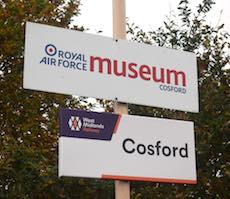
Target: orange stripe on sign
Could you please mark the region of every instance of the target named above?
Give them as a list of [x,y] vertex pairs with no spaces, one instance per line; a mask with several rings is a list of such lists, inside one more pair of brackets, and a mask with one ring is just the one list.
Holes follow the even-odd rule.
[[116,133],[121,119],[121,115],[118,115],[117,121],[115,126],[113,134],[114,133]]
[[125,176],[109,175],[102,175],[102,177],[100,178],[105,179],[119,180],[136,181],[143,181],[154,182],[171,183],[188,184],[197,184],[197,180],[190,180],[178,179],[162,178],[155,178],[143,177]]

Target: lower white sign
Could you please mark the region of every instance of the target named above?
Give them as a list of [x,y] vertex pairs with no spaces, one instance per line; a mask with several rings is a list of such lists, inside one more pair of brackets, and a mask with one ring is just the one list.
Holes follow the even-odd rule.
[[61,117],[60,121],[59,156],[59,176],[68,176],[123,180],[146,181],[176,183],[193,184],[197,184],[195,155],[194,132],[193,122],[179,121],[175,120],[151,118],[147,117],[101,113],[81,111],[75,111],[67,109],[62,109],[60,113]]

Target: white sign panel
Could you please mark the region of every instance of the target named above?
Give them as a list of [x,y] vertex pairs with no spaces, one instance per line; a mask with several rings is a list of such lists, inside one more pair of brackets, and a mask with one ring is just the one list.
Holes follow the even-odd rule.
[[166,48],[143,44],[136,43],[124,40],[120,40],[116,41],[110,38],[88,34],[81,32],[32,23],[27,23],[26,28],[25,54],[24,73],[24,88],[57,93],[85,96],[100,98],[111,100],[117,100],[123,102],[194,112],[198,112],[198,99],[196,54]]
[[75,111],[67,109],[62,109],[60,121],[59,156],[59,176],[66,176],[126,180],[176,183],[196,184],[197,180],[196,173],[195,149],[194,142],[194,130],[193,123],[189,122],[136,116],[111,114],[107,113],[101,113],[81,111]]

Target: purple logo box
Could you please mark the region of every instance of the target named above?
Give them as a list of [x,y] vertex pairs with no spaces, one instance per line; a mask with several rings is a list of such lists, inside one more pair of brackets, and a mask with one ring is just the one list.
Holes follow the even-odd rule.
[[77,110],[63,109],[64,108],[60,109],[60,136],[78,138],[94,139],[103,140],[111,140],[113,132],[114,133],[115,133],[118,127],[120,119],[121,119],[121,115],[116,114],[106,113],[90,112],[81,110]]

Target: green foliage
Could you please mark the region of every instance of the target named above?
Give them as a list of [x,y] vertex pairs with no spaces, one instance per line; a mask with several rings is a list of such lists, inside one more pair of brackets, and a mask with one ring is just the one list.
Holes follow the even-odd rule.
[[[57,178],[57,171],[58,112],[60,107],[66,107],[86,109],[94,108],[94,104],[90,104],[83,98],[26,90],[22,89],[22,78],[24,47],[24,26],[26,21],[31,21],[69,28],[71,24],[72,17],[79,14],[80,1],[76,0],[24,0],[20,1],[12,0],[0,0],[0,198],[19,199],[74,198],[105,199],[114,197],[113,182],[99,180],[72,178]],[[188,51],[197,53],[199,76],[200,114],[194,114],[164,109],[146,107],[142,106],[130,105],[128,110],[132,114],[181,119],[195,121],[198,181],[198,185],[182,185],[138,182],[131,183],[132,193],[132,198],[139,199],[164,198],[217,198],[226,199],[230,198],[229,190],[230,168],[230,156],[229,152],[230,144],[230,70],[226,66],[229,62],[229,34],[223,31],[224,25],[212,27],[205,22],[205,17],[214,3],[212,0],[205,0],[199,5],[195,14],[190,10],[188,0],[181,0],[178,7],[180,23],[174,18],[170,18],[156,31],[145,32],[133,24],[128,24],[129,37],[134,41]],[[112,103],[100,99],[100,103],[108,111],[112,111]],[[74,26],[73,29],[84,30],[83,27]]]
[[[57,143],[59,131],[58,118],[59,107],[67,107],[85,109],[92,108],[93,105],[86,102],[84,98],[76,98],[76,97],[26,90],[22,88],[22,78],[24,51],[24,27],[26,21],[31,21],[69,28],[71,24],[72,17],[78,14],[80,2],[77,0],[71,0],[67,2],[63,0],[26,0],[22,1],[8,0],[6,1],[0,0],[0,198],[24,199],[39,198],[43,199],[48,198],[103,198],[102,193],[106,193],[107,196],[112,194],[111,183],[99,183],[94,180],[86,180],[69,178],[61,179],[57,178]],[[83,28],[75,26],[74,29],[83,30]],[[104,191],[106,186],[107,191]]]
[[157,31],[151,31],[147,33],[134,24],[128,25],[128,30],[129,36],[133,41],[179,49],[196,53],[199,73],[199,87],[200,109],[199,114],[184,113],[177,111],[132,105],[129,106],[131,114],[140,114],[144,115],[189,120],[196,122],[195,123],[197,161],[198,185],[188,185],[136,183],[132,184],[133,190],[133,198],[223,198],[225,199],[230,198],[229,189],[230,153],[229,155],[230,145],[230,77],[229,60],[229,51],[230,47],[229,40],[229,34],[223,31],[224,25],[222,24],[216,27],[212,27],[207,24],[205,20],[205,16],[210,10],[214,2],[210,0],[203,0],[203,3],[198,6],[196,13],[192,13],[187,0],[183,0],[178,4],[179,16],[181,20],[178,24],[176,19],[172,18],[168,19]]

